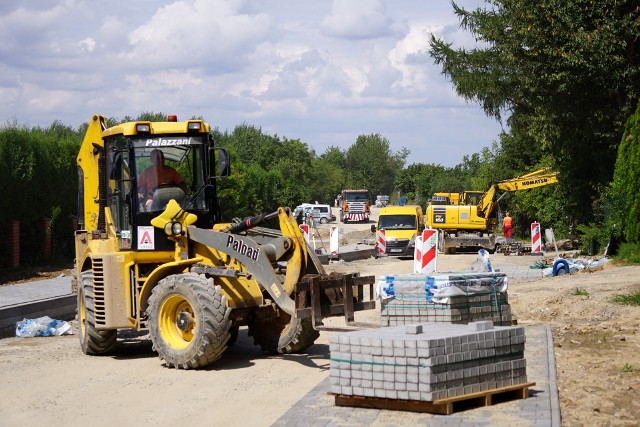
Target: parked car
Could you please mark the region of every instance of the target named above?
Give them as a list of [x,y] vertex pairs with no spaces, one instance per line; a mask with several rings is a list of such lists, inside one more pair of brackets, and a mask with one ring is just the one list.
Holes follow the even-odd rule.
[[389,203],[389,196],[387,195],[378,195],[375,202],[375,206],[378,207],[386,207]]
[[306,216],[311,215],[314,221],[324,224],[335,221],[336,217],[332,213],[330,205],[322,204],[303,204],[296,207],[293,213],[297,220],[300,222],[306,218]]

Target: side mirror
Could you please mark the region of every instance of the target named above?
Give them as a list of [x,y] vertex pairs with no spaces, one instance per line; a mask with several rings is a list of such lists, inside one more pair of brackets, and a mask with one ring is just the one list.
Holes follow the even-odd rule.
[[231,165],[230,154],[228,150],[223,148],[216,148],[210,151],[211,157],[210,165],[216,165],[216,170],[212,177],[215,178],[223,177],[227,177],[231,175],[230,167]]
[[377,225],[373,224],[371,226],[371,232],[375,233],[376,231],[376,226]]

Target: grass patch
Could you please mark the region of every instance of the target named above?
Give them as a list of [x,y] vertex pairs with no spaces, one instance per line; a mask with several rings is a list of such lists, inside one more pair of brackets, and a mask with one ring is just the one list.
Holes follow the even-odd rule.
[[572,292],[572,295],[577,296],[589,296],[589,294],[585,289],[577,288]]
[[636,293],[624,294],[617,294],[612,297],[612,302],[617,304],[624,305],[640,306],[640,292],[634,292]]
[[623,368],[622,367],[622,372],[629,373],[629,372],[633,372],[636,370],[631,364],[627,363],[626,362]]
[[626,243],[621,244],[617,254],[614,258],[617,261],[628,264],[633,264],[637,265],[640,264],[640,245],[636,244]]

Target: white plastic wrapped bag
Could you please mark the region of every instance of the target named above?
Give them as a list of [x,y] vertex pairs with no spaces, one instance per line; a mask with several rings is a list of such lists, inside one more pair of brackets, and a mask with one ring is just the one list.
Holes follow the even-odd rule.
[[19,337],[52,336],[71,335],[72,331],[71,325],[66,321],[50,319],[49,315],[34,319],[25,319],[22,321],[17,323],[16,328],[16,336]]

